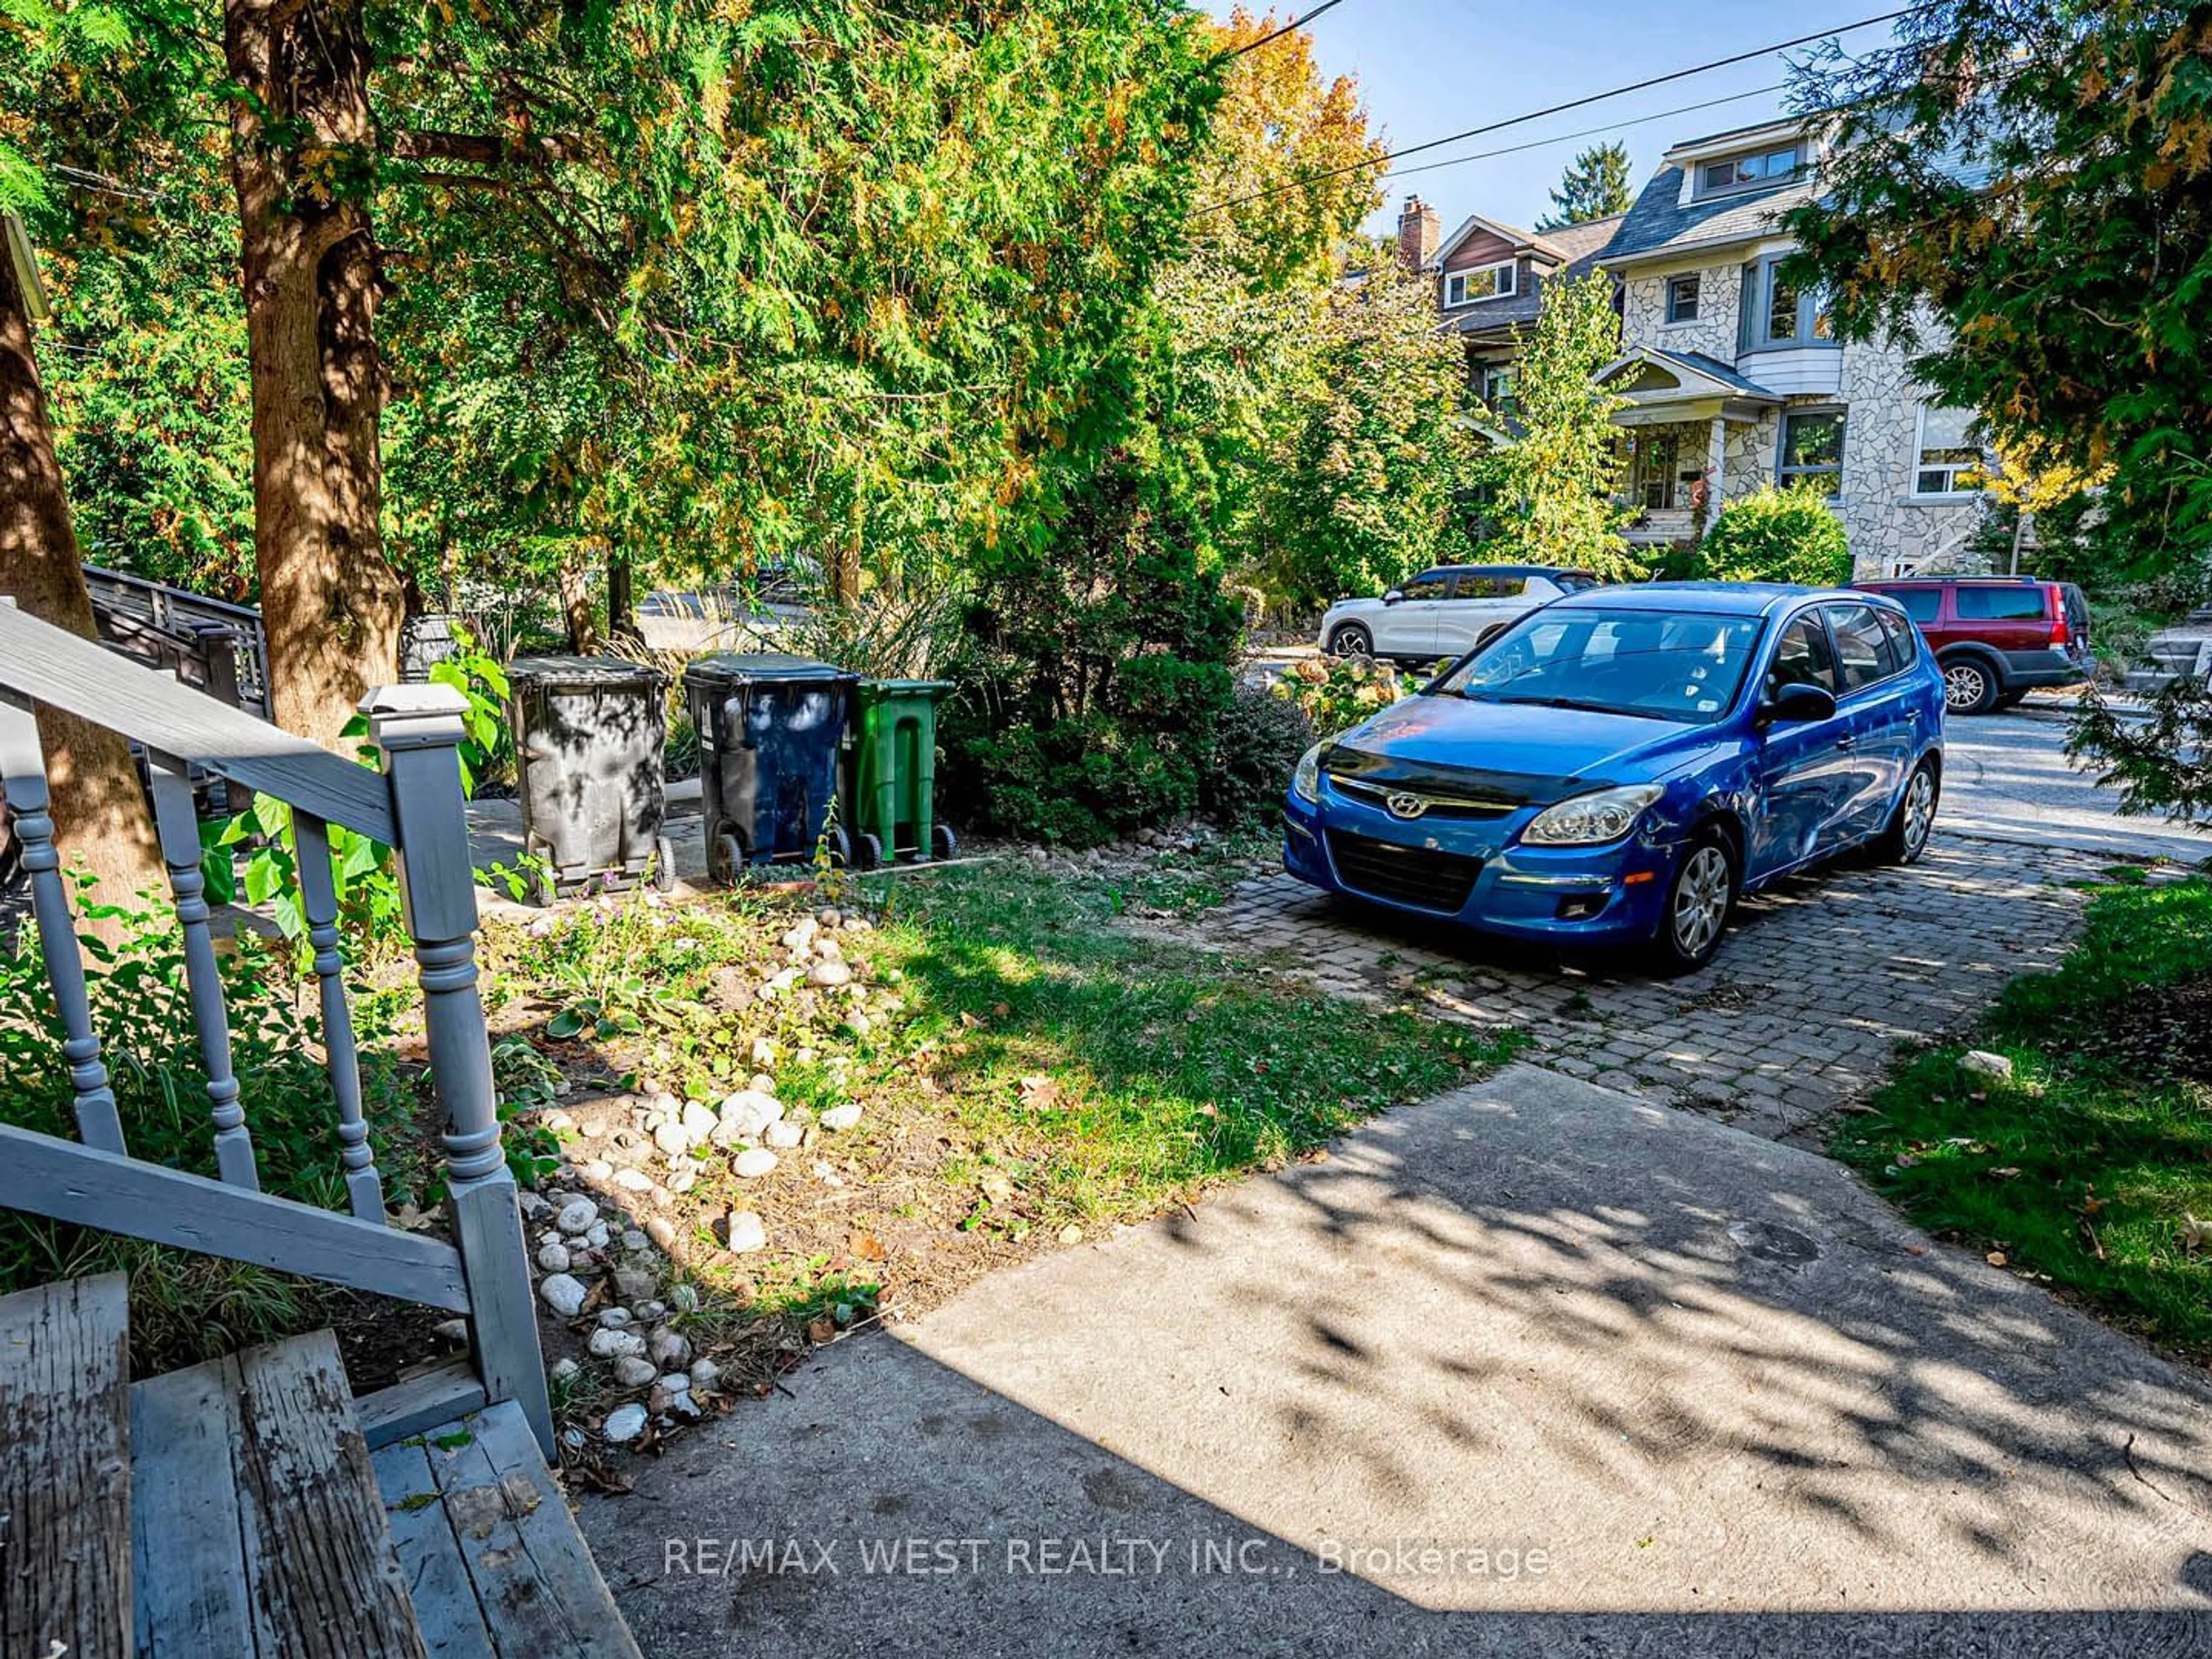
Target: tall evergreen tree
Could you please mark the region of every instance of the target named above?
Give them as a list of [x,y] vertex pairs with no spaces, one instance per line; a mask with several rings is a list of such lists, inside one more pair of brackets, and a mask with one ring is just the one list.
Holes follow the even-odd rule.
[[1554,211],[1538,221],[1536,228],[1541,233],[1626,212],[1633,198],[1630,178],[1630,158],[1625,143],[1618,141],[1583,149],[1570,164],[1552,196]]

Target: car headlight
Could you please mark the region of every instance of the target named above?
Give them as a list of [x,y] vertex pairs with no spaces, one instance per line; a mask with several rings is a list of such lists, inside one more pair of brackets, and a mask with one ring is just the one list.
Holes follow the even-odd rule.
[[1305,751],[1297,764],[1291,781],[1292,792],[1304,800],[1318,805],[1319,794],[1320,758],[1327,743],[1318,743]]
[[1620,840],[1632,832],[1643,813],[1665,793],[1663,785],[1648,784],[1601,789],[1563,800],[1540,812],[1521,834],[1522,843],[1542,845],[1595,845]]

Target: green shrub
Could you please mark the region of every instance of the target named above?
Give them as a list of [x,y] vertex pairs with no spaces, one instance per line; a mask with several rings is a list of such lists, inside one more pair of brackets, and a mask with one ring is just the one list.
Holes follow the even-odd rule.
[[1804,483],[1787,488],[1769,486],[1724,506],[1698,550],[1699,574],[1706,579],[1837,586],[1849,582],[1853,562],[1843,524],[1828,505],[1823,486]]
[[1298,759],[1315,738],[1312,724],[1300,707],[1263,687],[1240,686],[1218,723],[1214,763],[1203,781],[1203,805],[1211,817],[1231,826],[1273,822]]
[[1399,672],[1391,665],[1366,658],[1309,659],[1296,663],[1276,682],[1273,695],[1300,710],[1316,735],[1334,736],[1351,728],[1407,694]]
[[1198,810],[1216,750],[1217,727],[1233,696],[1231,661],[1241,632],[1240,605],[1199,561],[1196,528],[1152,500],[1152,485],[1134,465],[1110,465],[1084,483],[1048,544],[999,549],[963,619],[962,697],[945,711],[945,800],[981,829],[1084,847]]

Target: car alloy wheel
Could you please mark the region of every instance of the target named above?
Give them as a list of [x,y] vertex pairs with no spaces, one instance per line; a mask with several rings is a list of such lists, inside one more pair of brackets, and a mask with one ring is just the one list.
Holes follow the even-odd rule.
[[1340,657],[1367,656],[1373,654],[1374,643],[1371,634],[1362,625],[1352,623],[1344,625],[1336,629],[1331,636],[1329,644],[1331,653]]
[[1690,962],[1700,961],[1713,950],[1725,922],[1732,893],[1733,880],[1727,854],[1718,846],[1708,841],[1692,848],[1674,892],[1668,921],[1673,941],[1680,956]]
[[1917,858],[1926,844],[1932,828],[1936,802],[1936,787],[1933,771],[1924,765],[1916,771],[1909,784],[1904,807],[1903,849],[1907,860]]
[[1973,662],[1957,662],[1947,667],[1944,673],[1946,702],[1951,711],[1963,713],[1978,712],[1992,697],[1987,671]]

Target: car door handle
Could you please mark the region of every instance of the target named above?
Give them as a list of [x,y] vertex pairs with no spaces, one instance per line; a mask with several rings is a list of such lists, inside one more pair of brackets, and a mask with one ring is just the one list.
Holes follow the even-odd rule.
[[1856,737],[1846,733],[1837,739],[1835,746],[1838,750],[1850,750],[1856,747]]

